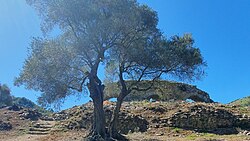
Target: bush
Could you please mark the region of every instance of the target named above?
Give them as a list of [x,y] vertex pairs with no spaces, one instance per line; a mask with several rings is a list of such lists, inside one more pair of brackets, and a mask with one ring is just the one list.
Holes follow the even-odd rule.
[[10,90],[7,85],[3,84],[5,85],[1,85],[0,83],[0,107],[7,106],[11,106],[12,104],[12,97],[10,93]]
[[30,100],[23,97],[22,98],[18,97],[13,97],[13,104],[23,107],[28,108],[36,108],[36,104],[34,103]]

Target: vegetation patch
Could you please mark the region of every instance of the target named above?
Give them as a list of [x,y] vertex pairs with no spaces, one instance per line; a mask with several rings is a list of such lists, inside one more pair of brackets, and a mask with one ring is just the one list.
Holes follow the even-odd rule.
[[250,106],[250,96],[240,99],[234,101],[228,104],[233,105],[242,106],[243,107]]
[[12,128],[12,124],[8,122],[6,122],[0,121],[0,131],[9,130],[13,129]]

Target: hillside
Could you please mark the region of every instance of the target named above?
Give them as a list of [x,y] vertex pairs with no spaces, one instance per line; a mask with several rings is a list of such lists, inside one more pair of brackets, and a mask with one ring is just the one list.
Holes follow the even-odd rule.
[[11,96],[11,91],[8,86],[4,84],[2,86],[0,83],[0,109],[5,107],[12,106],[26,108],[30,108],[38,110],[39,112],[46,113],[51,112],[46,110],[45,109],[40,106],[39,106],[30,100],[24,97],[16,97],[12,95]]
[[[173,102],[161,102],[133,101],[133,102],[124,102],[121,109],[119,129],[128,139],[138,141],[148,141],[152,140],[157,141],[164,141],[167,139],[171,141],[185,141],[190,140],[205,141],[209,140],[244,141],[250,140],[250,109],[234,106],[215,103],[203,103]],[[88,134],[92,121],[93,103],[90,102],[83,105],[74,107],[49,116],[41,114],[38,111],[24,108],[15,110],[7,107],[0,110],[0,140],[9,141],[24,141],[28,140],[33,141],[49,141],[47,140],[62,141],[81,141]],[[115,103],[106,101],[104,103],[105,113],[107,117],[107,123],[109,123]]]
[[236,100],[228,104],[232,105],[243,106],[243,107],[246,106],[250,106],[250,96],[246,97],[245,97],[241,99]]

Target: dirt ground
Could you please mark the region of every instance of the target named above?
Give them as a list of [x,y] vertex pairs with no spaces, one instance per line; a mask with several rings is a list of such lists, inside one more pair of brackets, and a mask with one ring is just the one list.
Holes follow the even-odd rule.
[[[186,136],[182,136],[170,137],[167,135],[152,135],[144,133],[131,133],[125,136],[132,141],[250,141],[250,136],[238,135],[225,135],[221,136],[212,134],[208,134],[200,135],[193,134]],[[87,131],[82,130],[80,131],[70,130],[72,131],[62,132],[58,132],[52,133],[48,135],[39,135],[19,134],[12,132],[0,132],[0,141],[82,141],[87,134]]]
[[23,134],[19,134],[16,132],[0,132],[0,141],[81,141],[86,135],[86,131],[66,131],[68,132],[63,132],[51,133],[47,135],[37,135]]
[[127,135],[128,138],[133,141],[250,141],[250,137],[237,135],[225,135],[221,136],[217,135],[207,135],[201,136],[191,135],[184,137],[178,137],[160,136],[155,136],[139,133],[135,133]]

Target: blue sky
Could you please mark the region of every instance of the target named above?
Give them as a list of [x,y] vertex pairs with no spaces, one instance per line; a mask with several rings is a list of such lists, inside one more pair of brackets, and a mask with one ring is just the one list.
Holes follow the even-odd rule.
[[[209,93],[212,98],[216,101],[224,103],[250,95],[250,8],[250,0],[242,0],[238,1],[234,0],[162,0],[139,0],[140,3],[146,4],[158,12],[159,20],[159,27],[168,37],[175,34],[180,35],[191,32],[195,40],[195,46],[201,49],[203,55],[208,64],[207,75],[202,81],[197,81],[192,84]],[[34,10],[25,3],[25,0],[0,0],[0,62],[1,66],[0,71],[0,82],[9,85],[14,96],[25,97],[35,101],[39,93],[30,90],[26,90],[22,87],[17,87],[13,86],[14,77],[18,76],[27,55],[27,50],[32,37],[41,36],[40,25],[40,21]],[[90,99],[84,95],[79,101],[74,97],[68,97],[62,108],[66,108],[83,103]]]

